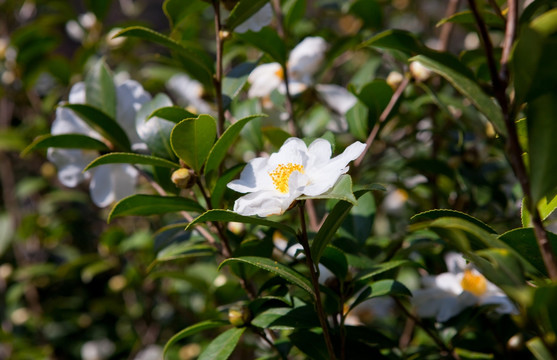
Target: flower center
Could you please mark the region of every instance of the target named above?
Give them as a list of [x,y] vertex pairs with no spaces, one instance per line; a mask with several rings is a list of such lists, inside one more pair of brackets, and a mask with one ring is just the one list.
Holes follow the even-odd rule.
[[275,70],[275,75],[282,80],[284,80],[284,72],[282,67],[280,68],[276,71]]
[[475,274],[468,270],[464,270],[464,276],[461,281],[461,285],[464,290],[468,291],[477,296],[481,296],[486,290],[487,286],[487,282],[484,276],[480,274]]
[[290,163],[285,164],[279,164],[273,171],[269,173],[275,187],[279,192],[284,193],[288,193],[289,189],[289,179],[292,172],[297,171],[303,173],[303,165],[296,164]]

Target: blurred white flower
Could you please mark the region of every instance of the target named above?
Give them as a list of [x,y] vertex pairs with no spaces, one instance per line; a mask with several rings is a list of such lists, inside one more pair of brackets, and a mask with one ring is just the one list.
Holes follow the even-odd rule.
[[404,78],[402,74],[399,72],[395,71],[391,71],[388,75],[386,79],[387,84],[394,90],[396,90]]
[[[291,52],[288,60],[287,67],[289,82],[289,90],[292,95],[298,94],[304,91],[313,82],[312,77],[318,70],[323,62],[328,45],[322,37],[306,37],[303,41],[298,44]],[[264,98],[270,96],[273,90],[277,90],[283,94],[287,91],[284,82],[284,73],[282,67],[277,63],[270,63],[261,65],[255,68],[249,76],[248,81],[251,85],[248,93],[248,97],[259,97]]]
[[377,319],[385,318],[393,314],[395,306],[394,300],[391,297],[383,296],[381,297],[371,298],[359,304],[346,315],[345,320],[345,325],[349,325],[356,326],[369,324],[373,321]]
[[108,358],[114,353],[115,349],[115,345],[109,340],[103,337],[103,339],[87,341],[81,348],[81,356],[83,360],[103,360]]
[[137,354],[134,358],[134,360],[163,360],[163,349],[161,346],[152,344],[146,347],[137,353]]
[[202,98],[204,90],[202,85],[199,81],[192,79],[185,73],[179,73],[172,76],[166,83],[166,87],[178,103],[178,105],[185,107],[191,112],[197,114],[213,114],[213,111],[208,103]]
[[421,279],[425,288],[413,291],[412,303],[420,317],[435,317],[438,322],[445,322],[468,307],[476,305],[486,305],[491,304],[498,305],[494,310],[501,314],[514,314],[518,312],[515,306],[502,290],[488,280],[472,266],[467,264],[461,254],[449,253],[444,257],[449,271],[435,276],[426,276]]
[[414,61],[410,63],[409,69],[411,74],[417,81],[421,82],[425,81],[429,78],[431,74],[431,71],[420,62],[418,61]]
[[67,22],[65,26],[67,34],[69,35],[69,37],[78,42],[82,42],[85,38],[87,33],[94,27],[97,22],[96,16],[92,12],[88,12],[83,14],[79,15],[77,20],[71,20]]
[[240,178],[229,183],[228,187],[235,191],[248,194],[237,199],[234,205],[234,211],[242,215],[257,215],[262,217],[276,214],[280,215],[288,209],[296,198],[302,195],[316,196],[324,193],[333,187],[341,175],[348,171],[348,163],[358,157],[365,150],[365,144],[356,142],[347,147],[343,153],[331,159],[332,153],[331,144],[323,139],[316,139],[308,148],[302,139],[292,137],[286,140],[277,153],[273,153],[270,157],[259,157],[251,160],[242,171]]
[[244,22],[235,28],[236,33],[244,33],[250,31],[258,32],[264,27],[270,24],[273,17],[273,12],[271,4],[269,2]]
[[[63,186],[74,187],[84,180],[91,180],[90,187],[91,198],[98,207],[105,207],[118,200],[133,194],[137,176],[137,170],[128,164],[112,164],[102,165],[83,173],[84,167],[99,155],[96,151],[87,151],[76,149],[48,148],[47,158],[58,167],[58,177]],[[146,92],[140,84],[132,80],[128,80],[116,85],[116,120],[126,133],[132,145],[132,149],[143,150],[147,147],[141,141],[136,130],[135,121],[136,114],[142,105],[151,99],[150,94]],[[51,135],[70,134],[83,134],[99,140],[104,141],[101,135],[94,130],[71,110],[63,107],[57,107],[56,116],[51,128]],[[82,81],[74,85],[70,91],[68,102],[72,104],[85,104],[85,85]]]

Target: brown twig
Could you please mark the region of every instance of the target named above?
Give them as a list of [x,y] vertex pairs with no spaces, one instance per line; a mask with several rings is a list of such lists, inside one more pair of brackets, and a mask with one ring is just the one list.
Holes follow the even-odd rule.
[[215,15],[216,57],[216,72],[213,78],[218,116],[217,127],[217,134],[220,138],[224,130],[224,109],[222,89],[223,67],[223,54],[224,36],[222,32],[220,12],[220,2],[216,0],[212,0]]
[[[447,49],[451,34],[455,24],[451,22],[447,22],[442,25],[441,30],[439,37],[439,46],[438,51],[446,51]],[[460,0],[450,0],[447,6],[446,12],[444,17],[447,18],[455,14],[459,6]]]
[[354,166],[358,167],[362,162],[366,154],[369,150],[379,131],[381,125],[388,117],[396,104],[400,98],[405,89],[409,83],[410,79],[409,77],[405,76],[403,80],[398,87],[391,98],[388,104],[381,114],[379,118],[376,122],[370,134],[367,139],[366,143],[366,147],[364,151],[360,156],[354,163]]

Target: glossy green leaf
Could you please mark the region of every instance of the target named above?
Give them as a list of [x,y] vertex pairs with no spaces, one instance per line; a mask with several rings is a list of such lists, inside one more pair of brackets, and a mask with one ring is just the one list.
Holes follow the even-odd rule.
[[465,96],[473,103],[476,108],[486,116],[489,121],[491,121],[498,133],[506,137],[506,129],[501,110],[494,100],[487,95],[475,81],[457,69],[428,56],[420,55],[410,58],[410,61],[418,61],[434,72],[442,76],[454,86],[461,94]]
[[[521,228],[512,230],[501,235],[498,240],[500,240],[512,248],[523,258],[531,264],[541,273],[547,276],[547,272],[539,248],[533,228]],[[547,232],[550,243],[555,252],[557,249],[557,235]]]
[[239,120],[227,128],[220,138],[214,144],[208,155],[204,171],[207,174],[218,169],[225,157],[229,149],[238,137],[240,132],[247,123],[256,118],[267,116],[263,114],[258,114],[256,115],[252,115]]
[[134,215],[135,216],[143,216],[161,214],[172,212],[184,211],[203,212],[204,210],[198,203],[190,199],[179,197],[152,195],[136,194],[125,198],[116,203],[109,214],[107,220],[108,222],[117,217]]
[[346,114],[346,119],[350,133],[358,140],[365,141],[369,135],[370,130],[369,123],[369,111],[367,107],[359,100]]
[[229,358],[236,346],[245,330],[245,326],[241,328],[233,328],[226,331],[215,338],[203,352],[199,356],[198,360],[225,360]]
[[110,71],[103,58],[94,64],[85,78],[85,94],[86,104],[100,110],[115,120],[116,116],[116,106],[117,102],[116,93],[116,89]]
[[197,173],[200,173],[204,163],[213,146],[217,132],[216,122],[214,118],[209,115],[200,115],[196,118],[186,119],[177,124],[172,131],[171,136],[171,144],[173,149],[177,156],[181,159]]
[[209,210],[198,217],[191,222],[186,229],[187,231],[196,224],[210,221],[233,222],[239,222],[265,226],[277,229],[290,234],[296,235],[296,231],[289,226],[281,223],[272,221],[257,217],[246,216],[240,215],[234,212],[226,210],[217,210]]
[[[541,218],[543,220],[547,219],[557,208],[557,194],[551,201],[547,202],[547,197],[542,198],[538,203],[538,211]],[[528,209],[527,199],[524,197],[521,206],[521,218],[523,227],[531,227],[531,215]]]
[[148,155],[144,155],[133,153],[110,153],[101,156],[92,161],[83,171],[86,171],[97,166],[105,164],[113,164],[117,163],[122,164],[139,164],[157,166],[171,168],[179,168],[180,165],[166,159]]
[[188,242],[182,242],[173,244],[165,248],[157,254],[157,258],[150,264],[146,271],[148,273],[157,265],[165,262],[193,258],[211,256],[215,254],[216,250],[213,246],[202,244],[193,244],[193,245]]
[[126,37],[136,37],[154,42],[167,47],[178,52],[181,55],[201,68],[210,76],[212,76],[214,72],[213,60],[205,53],[193,47],[186,47],[173,39],[165,35],[148,28],[140,26],[132,26],[124,29],[115,35],[115,37],[125,36]]
[[182,330],[173,336],[165,345],[163,351],[163,357],[165,356],[169,348],[178,341],[184,338],[198,333],[204,330],[216,328],[225,326],[229,324],[229,321],[217,320],[208,320],[190,326]]
[[153,117],[158,117],[172,122],[177,124],[178,123],[185,119],[191,118],[195,118],[197,116],[181,107],[177,106],[166,106],[168,107],[163,107],[155,110],[147,117],[146,121]]
[[290,334],[288,337],[294,346],[295,346],[306,355],[305,359],[320,360],[324,360],[331,359],[331,357],[328,353],[326,344],[325,343],[323,335],[307,330],[302,330],[300,331],[296,331]]
[[159,117],[150,115],[158,109],[173,105],[171,99],[163,93],[159,93],[150,101],[142,105],[136,114],[135,125],[139,138],[146,144],[152,155],[173,159],[175,158],[170,142],[170,135],[175,123]]
[[234,8],[232,9],[226,22],[226,27],[230,30],[234,30],[238,26],[244,22],[263,7],[270,0],[244,0],[238,2]]
[[277,127],[265,127],[260,130],[263,134],[275,148],[279,149],[286,140],[292,136],[291,134]]
[[343,281],[346,277],[348,272],[348,262],[345,255],[343,251],[335,247],[328,245],[324,250],[320,259],[320,263],[324,265],[328,269],[339,279]]
[[243,164],[239,164],[230,169],[226,170],[224,173],[219,176],[215,184],[211,190],[211,202],[214,207],[220,207],[224,194],[227,189],[227,184],[237,177],[243,169],[245,165]]
[[376,297],[385,296],[393,296],[398,297],[402,296],[406,297],[410,297],[413,295],[411,293],[405,285],[395,280],[380,280],[371,284],[371,285],[365,288],[351,305],[349,310],[351,310],[361,303],[365,301]]
[[264,27],[262,30],[256,33],[252,32],[248,32],[241,34],[236,34],[237,37],[259,49],[268,55],[277,62],[284,65],[286,62],[286,48],[283,41],[279,36],[275,30],[269,27]]
[[470,222],[488,232],[496,235],[496,231],[489,226],[483,222],[467,214],[455,210],[447,209],[435,209],[420,213],[415,215],[411,218],[412,222],[419,222],[424,221],[433,220],[445,217],[453,217],[462,219]]
[[[311,244],[311,251],[313,260],[315,264],[319,263],[322,254],[325,248],[331,241],[334,236],[353,206],[353,202],[341,201],[336,204],[327,217]],[[354,194],[356,199],[369,191],[376,190],[383,190],[384,188],[379,185],[372,185],[370,186],[359,190]]]
[[230,70],[225,76],[223,80],[222,87],[222,93],[226,96],[228,104],[225,104],[225,108],[229,106],[231,100],[236,98],[246,83],[249,76],[253,69],[257,66],[257,62],[246,62],[238,65]]
[[319,327],[319,320],[316,314],[313,306],[307,305],[293,308],[287,307],[271,308],[259,314],[252,320],[251,324],[260,328],[278,330],[289,330]]
[[529,102],[527,110],[528,140],[529,147],[528,152],[528,156],[530,168],[530,176],[531,194],[533,203],[537,205],[544,197],[553,197],[557,189],[557,158],[549,149],[553,148],[555,139],[557,135],[557,99],[557,92],[542,95]]
[[109,150],[106,144],[96,139],[80,134],[70,134],[54,135],[47,134],[38,137],[28,146],[22,151],[21,156],[25,156],[31,151],[39,149],[45,149],[50,147],[59,148],[81,149],[105,151]]
[[394,260],[378,264],[370,269],[366,269],[360,274],[356,278],[356,280],[360,281],[365,281],[370,279],[375,276],[391,270],[411,263],[410,261],[406,260]]
[[[369,110],[368,121],[375,123],[379,118],[384,109],[387,107],[393,95],[393,89],[383,80],[375,80],[365,85],[357,95],[358,99],[366,105]],[[393,111],[397,109],[394,107]]]
[[307,4],[306,0],[292,0],[284,3],[284,14],[285,12],[284,21],[284,27],[288,29],[292,28],[293,24],[300,20],[304,18],[306,11]]
[[83,104],[67,104],[62,106],[73,111],[83,120],[96,131],[109,141],[120,150],[129,151],[131,146],[126,133],[114,119],[102,111],[92,106]]
[[237,262],[246,263],[270,272],[303,289],[315,299],[315,295],[310,282],[306,277],[287,266],[268,258],[251,256],[244,256],[246,257],[230,258],[225,260],[219,265],[219,269],[225,265],[230,263]]
[[[438,22],[436,26],[438,27],[446,23],[451,23],[463,25],[467,25],[474,29],[476,28],[476,21],[473,14],[470,10],[465,10],[467,11],[458,12],[448,17],[442,19]],[[489,26],[494,28],[503,29],[505,28],[505,21],[494,13],[489,11],[482,11],[481,15],[485,23]]]
[[510,250],[501,248],[490,248],[481,250],[474,253],[470,252],[466,253],[466,257],[473,263],[486,278],[495,284],[500,287],[508,286],[513,287],[522,287],[526,285],[523,264],[517,256]]
[[361,46],[368,46],[386,49],[391,49],[403,52],[408,57],[418,54],[423,52],[424,46],[416,35],[407,31],[395,29],[391,29],[382,32],[365,41]]
[[340,176],[340,177],[336,184],[328,191],[320,195],[314,196],[301,196],[297,199],[303,200],[310,199],[335,199],[345,201],[355,205],[357,201],[353,193],[352,186],[352,181],[350,175],[345,174]]

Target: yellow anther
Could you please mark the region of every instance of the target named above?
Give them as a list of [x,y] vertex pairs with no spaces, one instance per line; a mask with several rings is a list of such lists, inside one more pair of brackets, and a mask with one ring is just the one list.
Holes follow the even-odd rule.
[[282,67],[280,68],[276,71],[275,70],[275,75],[282,80],[284,80],[284,72]]
[[269,174],[277,190],[282,193],[288,193],[289,189],[289,179],[292,172],[297,171],[301,173],[304,173],[302,165],[290,163],[285,164],[280,164],[271,172]]
[[461,281],[461,285],[464,290],[468,291],[477,296],[484,294],[487,288],[487,282],[484,276],[480,274],[475,274],[469,270],[465,270],[464,275]]

